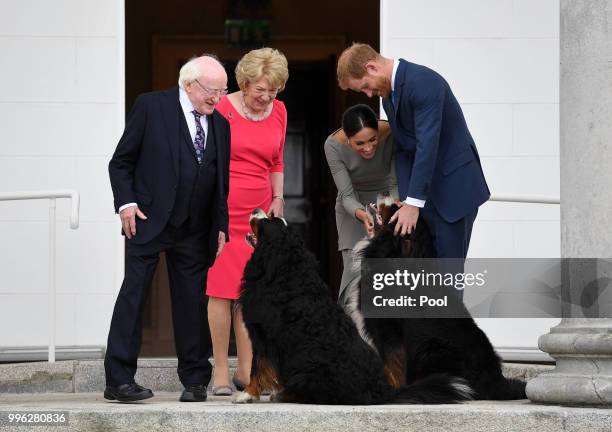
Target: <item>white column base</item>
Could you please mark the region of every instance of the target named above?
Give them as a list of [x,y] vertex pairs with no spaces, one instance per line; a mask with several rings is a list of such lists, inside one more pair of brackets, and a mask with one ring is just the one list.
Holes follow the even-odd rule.
[[541,350],[551,355],[557,362],[554,371],[543,373],[527,383],[526,393],[531,402],[555,404],[570,406],[612,406],[612,319],[564,319],[559,326],[552,328],[550,333],[540,337],[539,346]]

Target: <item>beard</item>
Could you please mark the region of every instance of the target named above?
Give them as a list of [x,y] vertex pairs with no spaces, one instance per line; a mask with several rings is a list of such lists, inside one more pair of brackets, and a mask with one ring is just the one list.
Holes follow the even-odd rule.
[[377,77],[375,81],[376,91],[376,95],[385,98],[389,96],[391,91],[391,81],[389,78],[385,77]]

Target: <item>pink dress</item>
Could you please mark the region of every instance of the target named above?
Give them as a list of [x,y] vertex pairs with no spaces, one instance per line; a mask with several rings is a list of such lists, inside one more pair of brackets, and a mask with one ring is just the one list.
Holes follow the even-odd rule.
[[274,100],[271,114],[264,121],[256,122],[245,119],[237,111],[226,96],[219,103],[216,108],[230,123],[231,139],[229,195],[228,200],[230,241],[225,245],[221,254],[209,271],[208,276],[206,294],[210,296],[228,299],[235,299],[239,297],[240,285],[244,268],[253,251],[252,247],[247,244],[245,237],[250,231],[249,218],[253,210],[258,207],[267,212],[272,200],[270,172],[283,172],[283,151],[285,140],[287,117],[285,106],[281,101]]

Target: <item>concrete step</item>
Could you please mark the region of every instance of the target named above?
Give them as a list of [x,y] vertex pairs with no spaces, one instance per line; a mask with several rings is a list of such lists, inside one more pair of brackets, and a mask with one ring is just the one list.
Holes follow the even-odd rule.
[[[99,392],[103,391],[105,385],[103,360],[71,360],[53,363],[41,362],[6,364],[0,364],[0,393],[29,393],[52,392],[70,393]],[[158,391],[175,392],[183,390],[176,372],[177,366],[177,360],[172,358],[146,358],[139,360],[136,380],[143,385]],[[532,364],[504,363],[504,374],[509,377],[527,380],[546,370],[550,370],[552,366]],[[229,358],[230,374],[234,373],[237,363],[236,358]]]
[[[319,431],[417,431],[491,432],[502,431],[571,432],[578,431],[600,432],[612,430],[612,410],[589,408],[571,408],[538,405],[525,401],[497,402],[471,402],[458,405],[442,405],[432,406],[416,405],[338,406],[279,404],[266,401],[245,405],[231,404],[231,397],[211,397],[206,403],[179,403],[179,392],[156,392],[155,397],[139,403],[125,404],[105,401],[98,392],[69,394],[0,394],[0,430],[23,432],[28,430],[57,432],[64,431],[104,431],[127,430],[136,432],[191,431]],[[69,424],[65,426],[13,426],[8,423],[8,413],[35,413],[41,411],[65,411]]]
[[[102,392],[105,387],[105,380],[103,360],[77,360],[59,361],[54,363],[38,362],[0,364],[0,393],[73,393]],[[177,376],[177,358],[145,358],[139,359],[136,380],[140,384],[158,391],[173,392],[182,391],[183,387]],[[237,363],[236,358],[229,358],[230,374],[234,373]]]
[[[71,360],[52,363],[44,362],[17,363],[11,364],[0,364],[0,393],[73,393],[102,392],[105,386],[103,360]],[[176,372],[178,360],[170,358],[163,358],[157,359],[145,358],[139,360],[136,381],[142,385],[157,391],[168,392],[177,392],[183,389]],[[504,363],[504,374],[509,377],[527,380],[546,370],[550,370],[553,366],[530,364]],[[230,375],[234,372],[237,362],[235,358],[230,358]]]

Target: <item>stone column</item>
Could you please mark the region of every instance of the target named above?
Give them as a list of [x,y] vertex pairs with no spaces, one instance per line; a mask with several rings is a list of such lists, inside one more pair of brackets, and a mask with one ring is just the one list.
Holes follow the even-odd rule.
[[[561,250],[563,258],[612,258],[612,0],[560,0],[561,21],[560,42],[560,135],[561,209]],[[527,395],[532,402],[568,405],[612,405],[612,318],[573,318],[578,308],[571,307],[559,325],[551,329],[550,333],[539,337],[539,347],[556,359],[556,368],[551,372],[540,375],[527,385]],[[567,265],[568,277],[564,278],[564,289],[575,303],[585,280],[610,277],[609,265],[571,261]]]

